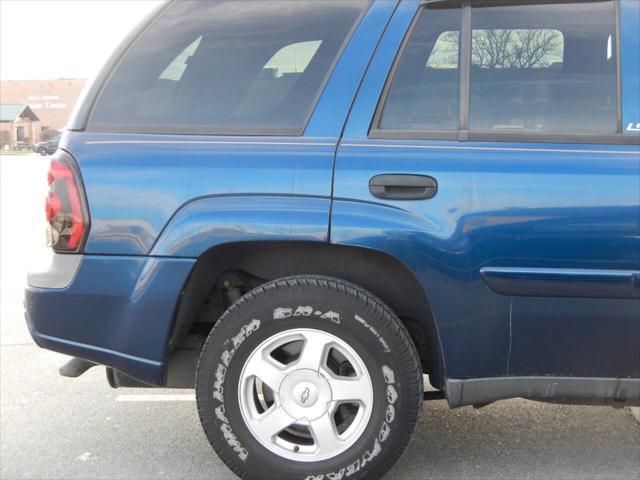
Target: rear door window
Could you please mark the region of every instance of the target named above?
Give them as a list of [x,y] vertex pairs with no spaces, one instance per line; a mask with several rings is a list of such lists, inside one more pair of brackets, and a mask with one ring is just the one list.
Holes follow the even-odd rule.
[[126,56],[108,82],[91,117],[91,128],[95,130],[161,133],[201,133],[276,134],[301,133],[319,94],[348,36],[368,2],[364,0],[247,0],[176,1],[147,29]]
[[492,6],[472,9],[472,31],[469,126],[471,130],[538,132],[589,133],[614,134],[617,129],[617,55],[615,43],[616,25],[613,1],[501,6]]
[[[374,129],[384,136],[383,131],[428,131],[428,138],[464,138],[491,139],[503,134],[540,134],[573,137],[577,135],[611,135],[619,133],[617,24],[614,0],[599,0],[543,2],[484,0],[449,1],[428,3],[422,10],[406,42],[391,78],[387,81],[387,90],[374,123]],[[467,44],[462,45],[462,32],[466,32]]]

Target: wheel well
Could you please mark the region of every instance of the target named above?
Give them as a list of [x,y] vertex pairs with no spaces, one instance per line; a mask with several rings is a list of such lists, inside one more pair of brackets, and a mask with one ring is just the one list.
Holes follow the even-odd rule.
[[176,349],[191,334],[206,335],[226,308],[244,293],[267,281],[292,275],[317,274],[335,277],[357,284],[382,299],[400,318],[406,326],[420,355],[424,371],[429,374],[431,383],[438,389],[443,385],[443,369],[442,354],[434,318],[426,295],[412,272],[399,260],[385,253],[371,249],[314,242],[261,241],[226,244],[212,248],[199,257],[183,290],[169,344],[169,351]]

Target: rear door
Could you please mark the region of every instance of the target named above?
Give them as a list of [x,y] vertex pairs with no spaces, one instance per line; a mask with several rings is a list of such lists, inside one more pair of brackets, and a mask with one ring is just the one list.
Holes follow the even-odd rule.
[[[638,94],[621,90],[623,64],[620,55],[620,4],[612,0],[540,2],[483,0],[418,2],[409,0],[402,2],[369,69],[349,119],[337,156],[331,241],[380,249],[399,257],[412,267],[425,289],[434,312],[449,378],[539,375],[599,377],[640,376],[637,348],[640,337],[640,291],[636,280],[640,269],[640,155],[637,135],[622,126],[621,105]],[[637,42],[638,32],[621,33]]]

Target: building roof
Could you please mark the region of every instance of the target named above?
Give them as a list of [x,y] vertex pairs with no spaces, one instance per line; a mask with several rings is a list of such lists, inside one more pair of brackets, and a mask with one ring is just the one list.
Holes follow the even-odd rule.
[[13,122],[19,118],[28,118],[34,121],[39,121],[39,118],[37,116],[29,106],[25,104],[0,104],[0,122],[4,123],[8,123]]

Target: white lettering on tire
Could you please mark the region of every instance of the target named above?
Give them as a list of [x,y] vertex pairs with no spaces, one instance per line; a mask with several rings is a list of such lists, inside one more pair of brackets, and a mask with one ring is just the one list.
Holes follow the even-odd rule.
[[390,404],[394,404],[398,397],[397,391],[393,385],[388,385],[387,388],[387,399]]
[[241,344],[253,333],[259,329],[261,323],[257,318],[242,327],[237,335],[231,338],[232,347],[222,352],[219,363],[216,368],[214,385],[213,390],[213,398],[221,403],[215,410],[216,418],[220,421],[220,429],[225,440],[238,456],[239,459],[246,462],[248,455],[248,451],[242,446],[231,428],[225,413],[224,400],[224,382],[228,366],[235,353]]
[[292,309],[290,308],[276,308],[273,313],[273,318],[276,319],[281,319],[290,317],[292,314]]
[[220,427],[224,437],[227,442],[233,449],[237,453],[240,460],[245,461],[248,457],[248,451],[244,448],[241,445],[228,423],[222,423]]
[[395,418],[395,407],[391,404],[387,406],[387,407],[385,416],[388,423],[392,423]]
[[226,373],[226,369],[225,364],[219,363],[216,370],[215,377],[213,397],[220,402],[224,402],[224,388],[223,384]]
[[344,477],[346,469],[344,468],[342,468],[339,472],[327,474],[327,476],[326,476],[328,480],[342,480],[343,476]]
[[376,329],[367,322],[361,317],[355,314],[355,320],[362,324],[366,328],[376,337],[381,344],[385,353],[389,353],[390,349],[387,343],[382,336],[378,333]]
[[254,318],[250,323],[241,328],[240,332],[236,336],[232,338],[233,345],[236,350],[242,342],[250,335],[259,328],[260,324],[260,320]]
[[362,457],[358,459],[346,467],[338,471],[320,475],[315,475],[307,476],[304,480],[341,480],[345,477],[349,477],[359,471],[379,455],[382,450],[382,445],[388,438],[391,431],[391,425],[395,418],[395,408],[394,404],[397,400],[398,396],[397,392],[394,386],[395,382],[395,375],[392,369],[385,365],[382,368],[383,375],[387,386],[387,400],[388,402],[385,413],[385,420],[382,424],[378,435],[373,444],[372,448],[364,453]]
[[333,323],[340,324],[340,316],[337,312],[329,311],[319,316],[321,317],[319,318],[326,319],[327,319],[333,322]]
[[297,308],[281,307],[276,308],[273,313],[273,319],[278,320],[293,317],[303,316],[308,317],[313,315],[324,320],[329,320],[336,324],[340,324],[340,317],[339,313],[332,311],[323,312],[319,310],[314,310],[313,306],[297,306]]
[[313,312],[314,311],[313,307],[309,306],[298,306],[295,311],[293,315],[294,316],[310,316]]
[[395,376],[393,371],[387,366],[383,366],[382,368],[383,374],[385,381],[386,384],[391,384],[395,383]]

